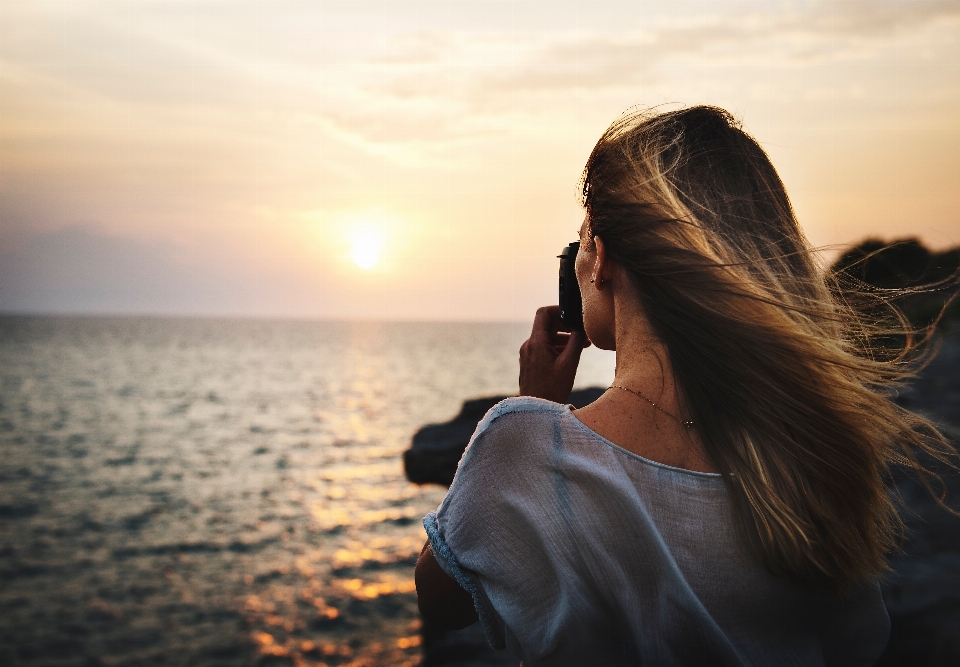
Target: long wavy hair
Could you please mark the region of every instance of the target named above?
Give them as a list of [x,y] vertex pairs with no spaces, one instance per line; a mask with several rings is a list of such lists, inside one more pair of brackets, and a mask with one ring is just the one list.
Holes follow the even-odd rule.
[[603,134],[587,162],[582,179],[582,201],[587,213],[589,239],[601,237],[614,260],[630,273],[649,321],[668,351],[674,374],[709,460],[722,473],[735,499],[735,519],[757,558],[771,573],[839,592],[880,575],[887,567],[885,556],[902,535],[902,524],[888,490],[892,464],[929,475],[916,456],[918,449],[952,466],[957,453],[931,423],[893,403],[890,386],[907,378],[913,368],[907,361],[912,342],[894,356],[871,344],[873,331],[821,269],[801,230],[784,187],[766,153],[725,110],[701,106],[665,113],[635,112],[621,117]]

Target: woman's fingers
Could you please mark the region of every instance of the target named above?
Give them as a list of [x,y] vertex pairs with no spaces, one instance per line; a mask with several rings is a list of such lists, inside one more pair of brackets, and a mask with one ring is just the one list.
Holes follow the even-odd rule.
[[557,332],[552,337],[551,343],[558,352],[564,349],[570,341],[571,337],[571,334],[564,332]]
[[531,338],[544,337],[551,337],[564,329],[560,315],[559,306],[546,306],[538,309],[535,316],[531,336]]
[[572,365],[574,374],[578,365],[581,354],[584,349],[590,345],[590,341],[583,332],[578,331],[567,335],[568,340],[564,346],[559,350],[560,354],[557,361],[560,366],[565,367]]
[[559,306],[548,306],[537,310],[531,334],[531,341],[535,343],[539,342],[548,344],[554,348],[557,353],[561,352],[569,342],[571,334],[565,328],[560,317]]
[[564,331],[557,306],[551,306],[538,309],[534,322],[530,338],[520,347],[520,395],[534,396],[560,402],[566,401],[572,388],[581,352],[589,343],[582,332],[571,333]]

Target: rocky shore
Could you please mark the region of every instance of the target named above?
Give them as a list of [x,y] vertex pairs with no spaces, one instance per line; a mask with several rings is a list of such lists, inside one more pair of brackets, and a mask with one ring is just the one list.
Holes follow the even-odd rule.
[[[890,557],[891,573],[882,583],[884,597],[891,620],[891,636],[888,648],[878,664],[883,667],[906,666],[960,666],[960,519],[940,508],[920,482],[901,472],[895,476],[894,489],[902,499],[902,515],[908,532],[901,549]],[[932,418],[955,445],[960,445],[960,331],[956,330],[941,340],[942,347],[936,357],[900,395],[897,400],[903,406]],[[960,475],[924,458],[924,464],[940,472],[945,488],[933,483],[936,492],[946,491],[946,503],[960,512]]]
[[[450,485],[463,452],[479,422],[488,410],[508,396],[492,396],[465,401],[459,414],[449,421],[441,424],[430,424],[423,427],[414,434],[411,446],[403,455],[404,469],[408,479],[417,484],[431,483],[446,486]],[[578,407],[582,407],[596,400],[605,390],[597,386],[585,389],[573,391],[568,402]]]
[[[902,499],[907,535],[901,549],[890,557],[891,572],[881,584],[891,623],[890,643],[878,664],[883,667],[946,667],[960,664],[960,519],[939,508],[918,480],[897,471],[890,489]],[[466,401],[459,415],[447,423],[426,425],[414,435],[411,447],[403,456],[407,478],[416,483],[449,485],[464,449],[477,424],[487,410],[504,397],[500,396]],[[960,443],[960,329],[942,335],[936,356],[897,397],[898,404],[932,418],[955,443]],[[488,648],[478,624],[457,632],[446,632],[424,624],[424,667],[471,667],[519,664],[514,658]],[[960,474],[939,467],[950,506],[960,511]],[[569,401],[580,407],[596,399],[604,390],[598,387],[573,392]]]

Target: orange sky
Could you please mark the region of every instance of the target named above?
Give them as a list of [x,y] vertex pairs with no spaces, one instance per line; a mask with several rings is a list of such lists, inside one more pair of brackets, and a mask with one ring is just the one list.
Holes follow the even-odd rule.
[[4,1],[0,5],[0,311],[447,319],[529,319],[537,305],[555,301],[556,255],[580,225],[575,186],[593,143],[609,122],[630,105],[711,103],[731,109],[768,150],[786,183],[807,234],[816,245],[848,244],[870,235],[891,238],[915,234],[934,249],[960,244],[960,5],[956,2],[520,2],[191,2]]

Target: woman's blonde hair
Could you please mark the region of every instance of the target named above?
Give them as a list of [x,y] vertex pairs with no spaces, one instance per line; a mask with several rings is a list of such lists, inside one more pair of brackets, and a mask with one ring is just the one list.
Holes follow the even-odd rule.
[[885,557],[903,528],[888,490],[890,466],[897,463],[926,474],[914,452],[919,449],[952,466],[956,452],[930,422],[897,406],[891,398],[890,385],[908,377],[905,350],[891,358],[870,347],[869,327],[831,286],[801,231],[783,185],[765,152],[725,110],[701,106],[663,113],[633,112],[619,119],[601,136],[584,169],[582,193],[590,237],[601,237],[614,260],[631,274],[648,318],[669,353],[673,370],[706,452],[734,493],[737,521],[758,559],[773,573],[840,592],[885,571]]

